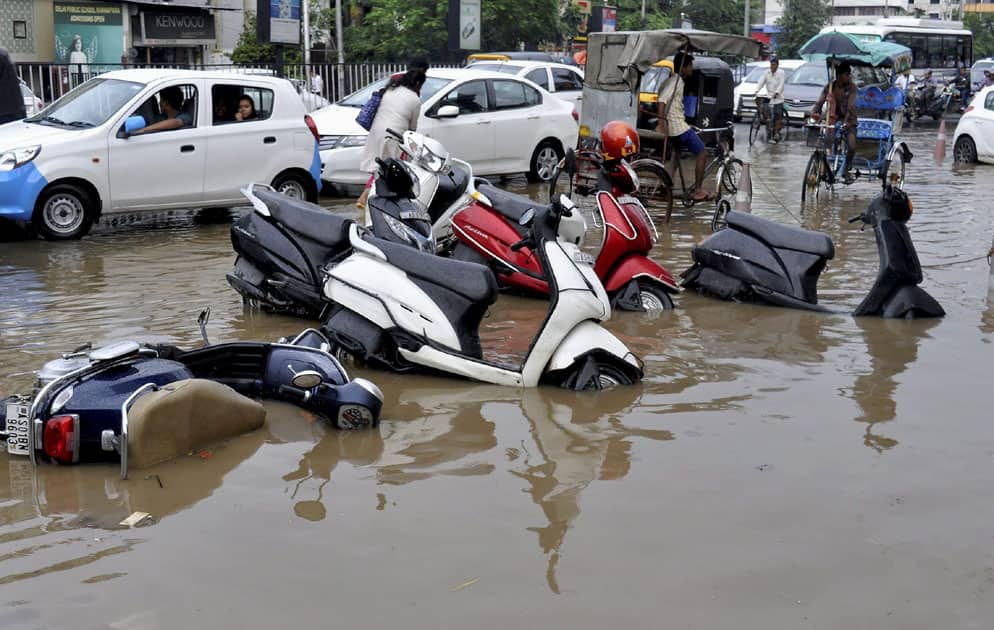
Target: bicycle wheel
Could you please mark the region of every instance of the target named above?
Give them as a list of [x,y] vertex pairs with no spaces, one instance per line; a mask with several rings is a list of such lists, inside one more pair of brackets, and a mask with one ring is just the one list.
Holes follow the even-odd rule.
[[719,200],[725,197],[734,197],[738,190],[738,186],[741,179],[744,168],[743,162],[737,158],[731,158],[725,160],[716,173],[716,196]]
[[802,187],[801,200],[803,204],[809,198],[817,198],[824,175],[824,167],[825,163],[818,151],[815,151],[811,156],[806,167]]
[[750,124],[749,135],[748,142],[749,140],[749,146],[753,146],[753,145],[757,138],[759,133],[759,130],[762,125],[758,112],[754,116]]
[[649,211],[663,214],[667,223],[670,219],[673,206],[673,183],[663,164],[653,159],[641,159],[633,161],[630,165],[635,172],[639,180],[639,188],[635,195]]

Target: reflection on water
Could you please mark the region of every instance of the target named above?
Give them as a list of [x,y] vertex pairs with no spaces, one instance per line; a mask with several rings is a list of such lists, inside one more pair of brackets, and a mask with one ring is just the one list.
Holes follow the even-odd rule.
[[[695,479],[715,500],[748,514],[750,485],[735,466],[772,461],[796,474],[827,460],[856,467],[883,454],[895,470],[913,452],[916,469],[948,465],[932,456],[969,447],[983,421],[973,416],[992,407],[989,388],[969,385],[988,374],[990,344],[994,343],[994,285],[984,259],[994,228],[987,189],[990,167],[936,167],[916,159],[909,168],[907,188],[916,208],[909,226],[923,264],[926,288],[949,312],[943,321],[884,321],[729,303],[683,292],[677,309],[654,318],[616,312],[607,325],[645,361],[646,380],[638,386],[590,395],[539,389],[525,391],[432,377],[398,376],[349,364],[350,373],[375,380],[387,397],[379,430],[337,433],[291,406],[270,403],[267,427],[120,482],[114,466],[40,467],[0,454],[0,580],[14,600],[40,600],[36,593],[55,591],[74,597],[91,584],[111,580],[117,587],[136,578],[135,556],[153,564],[187,549],[174,533],[212,520],[219,505],[238,505],[223,523],[226,531],[264,544],[292,539],[293,528],[310,527],[309,552],[322,557],[349,522],[350,546],[410,551],[414,546],[439,545],[439,565],[421,567],[417,576],[398,570],[396,580],[461,583],[443,541],[458,538],[489,566],[501,566],[516,578],[494,586],[487,599],[511,610],[529,593],[501,594],[538,579],[538,592],[597,592],[607,610],[624,610],[627,594],[605,588],[589,566],[616,555],[632,558],[619,584],[652,582],[661,564],[650,548],[668,511],[643,479]],[[42,363],[89,340],[97,344],[123,338],[193,347],[200,343],[196,314],[211,305],[211,340],[273,339],[294,333],[313,322],[246,311],[224,279],[234,260],[226,225],[196,225],[180,216],[167,225],[98,232],[78,243],[12,242],[0,249],[0,397],[29,388]],[[800,181],[808,150],[799,142],[739,149],[752,164],[755,214],[828,232],[838,252],[818,284],[821,302],[845,313],[856,307],[872,284],[878,265],[874,235],[847,223],[876,193],[870,181],[846,187],[821,204],[800,208]],[[487,357],[519,362],[546,315],[546,301],[503,295],[485,320],[481,336]],[[690,248],[709,233],[710,209],[676,207],[652,254],[674,274],[690,266]],[[845,492],[846,480],[793,474],[776,482],[784,504],[818,510],[808,497]],[[833,515],[820,511],[806,516],[814,547],[825,545],[825,556],[807,559],[826,567],[859,536],[813,524]],[[759,551],[773,559],[795,523],[754,517],[770,530]],[[297,568],[265,555],[266,583],[294,583]],[[746,569],[727,569],[725,553],[701,562],[701,567],[739,586]],[[428,505],[476,506],[475,520],[415,512]],[[628,536],[571,534],[579,528],[601,533],[604,519],[646,545],[647,552],[631,555]],[[67,604],[36,608],[49,615],[29,627],[52,627],[72,614]],[[669,499],[695,506],[700,486],[669,484]],[[957,407],[959,442],[930,421]],[[130,531],[117,524],[135,510],[153,514],[154,524]],[[379,563],[361,570],[392,579],[396,557],[368,554]],[[916,155],[927,155],[935,133],[917,132],[908,138]],[[514,178],[505,185],[544,200],[548,191]],[[963,468],[984,469],[990,456],[969,452]],[[210,543],[235,555],[242,550],[224,535]],[[326,205],[347,213],[352,199],[331,199]],[[605,493],[624,499],[605,517]],[[900,532],[911,540],[916,540],[913,519],[905,519]],[[183,584],[189,576],[174,569],[162,581]],[[327,593],[305,585],[300,592],[323,601]],[[848,584],[842,569],[830,571],[833,585]],[[707,547],[690,529],[683,543]],[[864,506],[867,522],[888,516]],[[775,565],[778,588],[792,580]],[[783,618],[750,628],[790,626]],[[593,226],[586,244],[595,248],[600,238]],[[538,558],[543,570],[520,569]],[[751,533],[720,531],[731,540]],[[468,602],[476,585],[458,593]]]

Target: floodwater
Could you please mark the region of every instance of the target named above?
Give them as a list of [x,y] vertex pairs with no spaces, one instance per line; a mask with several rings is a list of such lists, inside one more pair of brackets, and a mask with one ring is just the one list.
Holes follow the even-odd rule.
[[[994,307],[986,256],[994,229],[991,167],[932,164],[934,128],[905,134],[915,154],[906,186],[915,203],[911,228],[925,271],[924,286],[948,311],[941,321],[882,321],[725,303],[684,292],[676,310],[654,318],[619,312],[608,324],[647,364],[642,385],[582,395],[544,388],[524,390],[350,368],[378,383],[386,395],[382,426],[373,431],[338,433],[288,405],[270,404],[267,428],[119,481],[113,466],[40,467],[0,454],[0,628],[342,627],[347,628],[667,627],[672,628],[990,628],[994,619],[994,389],[991,384]],[[223,278],[233,263],[226,224],[198,225],[182,214],[144,225],[105,229],[77,243],[16,242],[0,245],[0,396],[28,389],[40,364],[82,343],[129,338],[198,345],[197,313],[209,304],[211,340],[272,339],[296,332],[309,322],[246,312]],[[821,280],[822,302],[854,309],[877,273],[874,235],[847,223],[875,194],[875,184],[861,181],[815,207],[799,208],[800,182],[808,151],[799,141],[747,150],[740,127],[741,155],[753,164],[754,213],[830,233],[838,252]],[[486,321],[485,346],[494,353],[521,354],[545,314],[543,301],[502,297]],[[708,210],[676,208],[655,254],[674,273],[688,267],[690,247],[708,233]],[[135,510],[151,513],[152,523],[135,529],[117,525]],[[538,196],[546,193],[512,178],[505,185]],[[347,212],[351,198],[323,202]]]

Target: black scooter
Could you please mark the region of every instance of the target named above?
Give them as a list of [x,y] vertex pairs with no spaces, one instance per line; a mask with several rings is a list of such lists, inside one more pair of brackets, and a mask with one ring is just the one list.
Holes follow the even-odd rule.
[[[353,253],[348,234],[353,221],[310,202],[286,196],[265,185],[251,184],[241,191],[253,206],[253,211],[238,219],[231,227],[232,246],[238,255],[232,273],[227,274],[227,282],[242,296],[245,303],[269,311],[318,319],[327,303],[322,294],[326,269],[340,262]],[[370,197],[369,210],[374,236],[413,247],[428,253],[434,253],[435,247],[430,218],[422,206],[411,198],[416,197],[415,183],[417,179],[406,164],[396,159],[377,160],[381,167],[376,183],[376,194]]]
[[[781,225],[748,213],[731,211],[727,216],[727,227],[711,235],[692,250],[694,265],[682,274],[682,285],[719,298],[827,312],[832,310],[818,304],[817,281],[828,260],[834,258],[834,245],[829,236],[824,233]],[[931,296],[917,285],[923,280],[920,263],[906,224],[912,213],[911,202],[902,190],[887,185],[862,214],[849,220],[851,224],[860,221],[873,227],[879,254],[880,268],[875,283],[853,315],[892,318],[942,317],[946,312]]]

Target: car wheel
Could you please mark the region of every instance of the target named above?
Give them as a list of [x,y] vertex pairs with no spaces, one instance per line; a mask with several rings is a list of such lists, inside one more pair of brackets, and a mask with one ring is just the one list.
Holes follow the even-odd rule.
[[553,141],[549,140],[543,140],[536,148],[532,156],[530,164],[530,169],[527,175],[527,180],[533,183],[548,181],[551,179],[559,162],[563,157],[563,153]]
[[294,173],[286,173],[279,176],[274,180],[272,185],[275,190],[292,198],[308,200],[308,194],[309,188],[308,183],[301,175]]
[[977,155],[975,143],[968,135],[961,135],[956,141],[954,147],[954,158],[955,162],[964,163],[973,163],[977,161]]
[[90,197],[84,190],[72,184],[60,184],[46,190],[40,198],[32,220],[41,235],[48,240],[66,240],[79,239],[88,233],[93,222],[94,214]]

